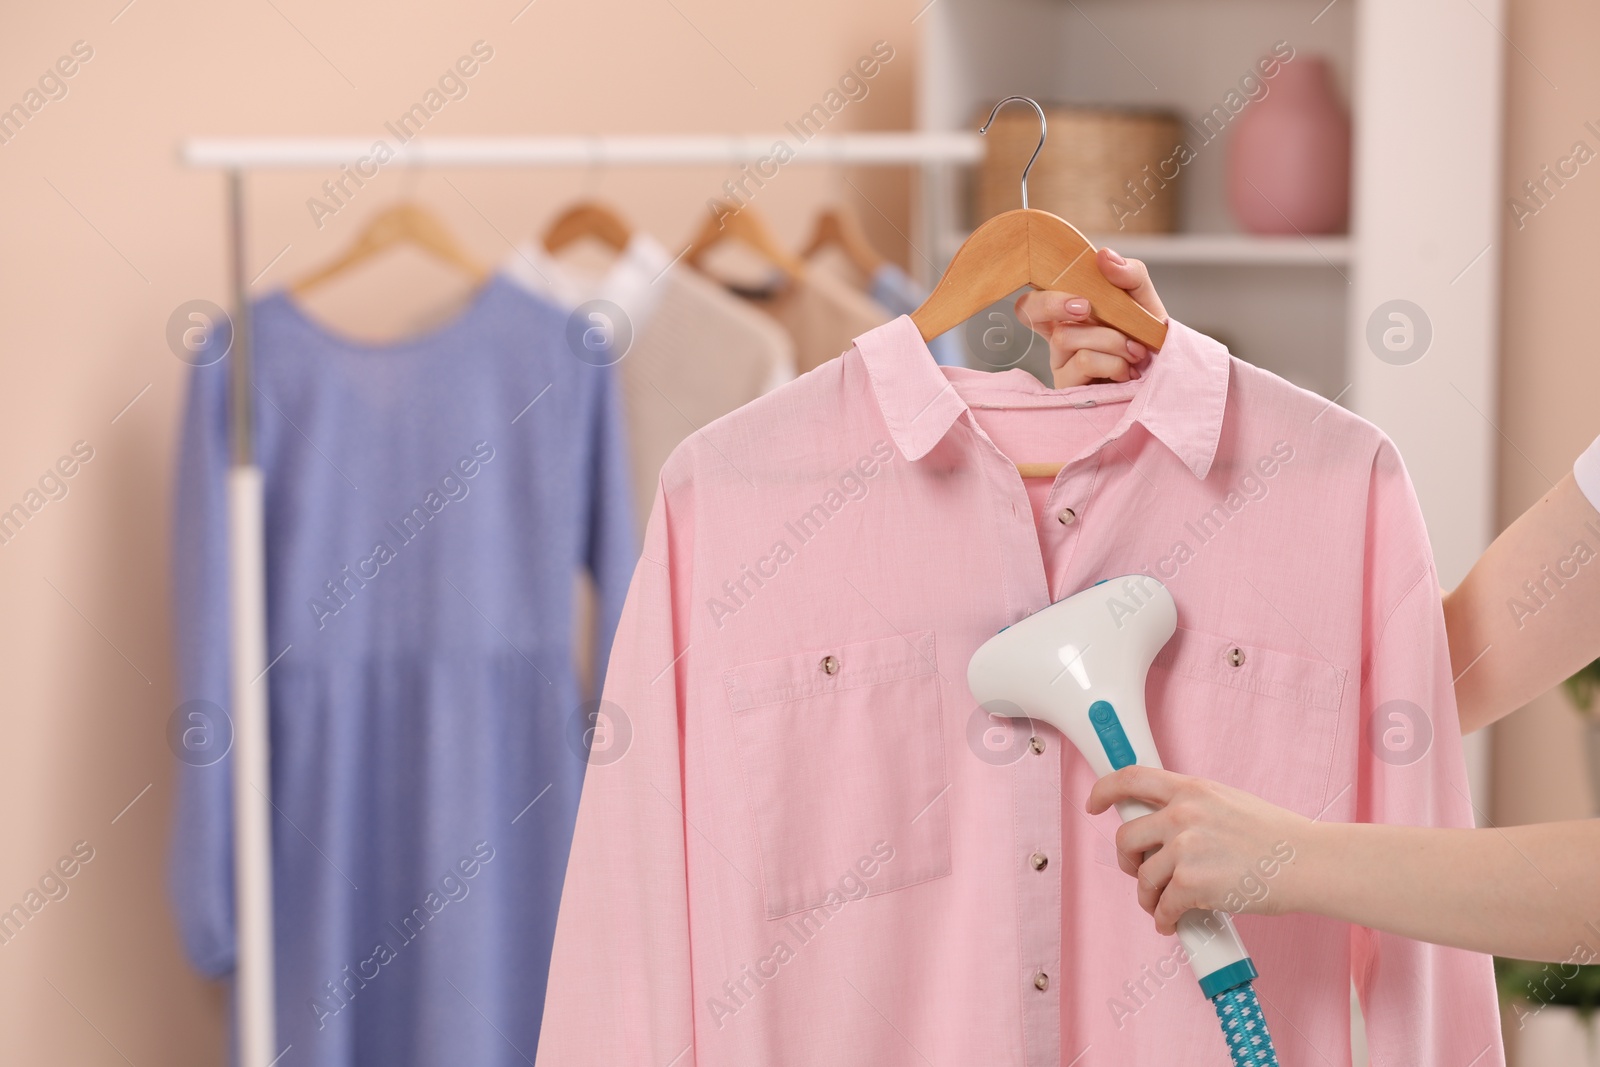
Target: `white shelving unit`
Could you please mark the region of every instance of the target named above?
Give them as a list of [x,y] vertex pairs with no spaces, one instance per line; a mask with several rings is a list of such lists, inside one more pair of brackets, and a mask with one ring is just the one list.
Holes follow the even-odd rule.
[[[1167,235],[1141,235],[1089,233],[1088,237],[1097,246],[1112,246],[1122,254],[1138,258],[1151,265],[1250,266],[1317,266],[1342,267],[1352,262],[1351,240],[1345,236],[1328,236],[1309,239],[1225,233],[1214,234],[1186,233]],[[948,260],[968,235],[967,230],[954,230],[943,235],[937,245],[941,259]]]
[[1296,237],[1268,237],[1234,234],[1184,234],[1157,236],[1101,234],[1092,238],[1097,245],[1112,245],[1124,254],[1137,257],[1152,265],[1291,266],[1335,267],[1346,265],[1351,262],[1351,243],[1347,237],[1322,237],[1306,240]]

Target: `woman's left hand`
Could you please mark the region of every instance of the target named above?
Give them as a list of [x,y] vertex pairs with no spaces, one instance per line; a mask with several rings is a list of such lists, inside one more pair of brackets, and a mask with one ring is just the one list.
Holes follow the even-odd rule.
[[1139,800],[1158,808],[1157,812],[1125,822],[1116,833],[1116,844],[1121,870],[1137,878],[1139,904],[1155,918],[1158,931],[1169,936],[1183,912],[1196,908],[1275,915],[1298,910],[1293,867],[1297,852],[1306,848],[1314,822],[1240,790],[1202,779],[1137,765],[1122,768],[1099,780],[1091,791],[1087,811],[1096,815],[1125,800]]
[[[1113,328],[1097,324],[1089,299],[1057,290],[1032,290],[1019,298],[1014,307],[1019,320],[1048,341],[1055,389],[1062,389],[1101,380],[1123,382],[1140,379],[1139,365],[1150,359],[1150,349]],[[1133,300],[1163,322],[1167,321],[1166,311],[1152,284],[1144,262],[1125,258],[1109,248],[1100,248],[1095,259],[1102,276],[1116,286],[1127,291]]]

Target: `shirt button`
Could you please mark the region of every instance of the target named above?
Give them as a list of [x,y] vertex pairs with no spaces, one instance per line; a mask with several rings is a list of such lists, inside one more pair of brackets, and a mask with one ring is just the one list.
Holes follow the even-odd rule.
[[1035,755],[1042,754],[1045,750],[1045,743],[1042,738],[1035,736],[1030,739],[1029,746],[1031,750]]
[[1035,852],[1030,858],[1029,863],[1035,871],[1043,871],[1047,866],[1049,861],[1047,856],[1041,852]]
[[1033,984],[1036,989],[1040,991],[1046,991],[1049,987],[1049,976],[1043,972],[1038,972],[1033,979]]
[[824,673],[831,676],[837,674],[840,669],[840,662],[836,656],[830,654],[823,657],[820,663],[820,667]]
[[1074,523],[1077,517],[1076,512],[1071,507],[1062,509],[1058,516],[1058,521],[1064,525],[1070,525]]
[[1227,654],[1227,659],[1230,664],[1235,667],[1242,666],[1245,661],[1245,653],[1240,647],[1232,647]]

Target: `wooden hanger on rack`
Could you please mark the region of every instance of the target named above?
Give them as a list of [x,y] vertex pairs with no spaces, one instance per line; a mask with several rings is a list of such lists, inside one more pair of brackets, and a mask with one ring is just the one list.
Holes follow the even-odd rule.
[[595,239],[617,253],[624,251],[632,238],[632,230],[628,223],[614,210],[596,201],[584,200],[571,205],[556,218],[545,231],[543,241],[546,251],[553,255],[584,238]]
[[403,201],[378,213],[338,257],[290,285],[290,291],[297,296],[303,296],[311,290],[392,248],[409,244],[458,269],[478,285],[488,278],[489,272],[463,249],[449,229],[434,212],[413,201]]
[[[1040,119],[1040,139],[1021,176],[1022,207],[993,217],[977,228],[958,250],[931,295],[910,317],[925,341],[934,338],[1022,287],[1070,292],[1089,299],[1094,320],[1118,330],[1156,352],[1164,342],[1168,326],[1100,273],[1093,244],[1071,224],[1050,212],[1028,208],[1027,175],[1044,144],[1047,131],[1044,111],[1033,98],[1010,96],[997,103],[979,133],[985,133],[1002,106],[1016,100],[1032,105]],[[1017,463],[1023,477],[1056,477],[1064,463]]]
[[735,239],[780,269],[790,281],[798,280],[804,273],[804,264],[785,248],[762,217],[748,206],[738,207],[724,202],[717,205],[717,212],[705,222],[691,242],[685,258],[692,266],[700,267],[706,252],[726,240]]
[[838,248],[858,271],[870,279],[884,263],[885,259],[871,244],[854,213],[842,207],[832,207],[824,210],[817,218],[811,239],[801,254],[803,259],[809,259],[828,246]]

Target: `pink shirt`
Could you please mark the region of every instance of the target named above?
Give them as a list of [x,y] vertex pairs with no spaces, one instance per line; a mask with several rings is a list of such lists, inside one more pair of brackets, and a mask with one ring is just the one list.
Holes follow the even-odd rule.
[[[1435,570],[1413,490],[1391,442],[1359,417],[1252,366],[1177,322],[1141,382],[1049,390],[1019,369],[997,374],[937,366],[907,317],[861,335],[852,351],[701,430],[667,462],[614,649],[563,897],[539,1052],[539,1067],[826,1065],[1106,1065],[1226,1063],[1220,1028],[1171,938],[1159,936],[1114,859],[1115,814],[1088,818],[1089,767],[1050,727],[1014,729],[977,709],[964,681],[969,655],[996,630],[1102,578],[1147,571],[1172,589],[1181,627],[1148,679],[1151,723],[1167,767],[1224,781],[1315,818],[1466,827],[1471,818]],[[1238,928],[1262,975],[1256,985],[1284,1064],[1348,1064],[1351,979],[1361,993],[1375,1065],[1502,1064],[1497,1002],[1488,958],[1311,917],[1239,917]],[[1020,479],[1013,461],[1069,461],[1055,482]],[[1241,895],[1272,892],[1266,876],[1241,880]]]

